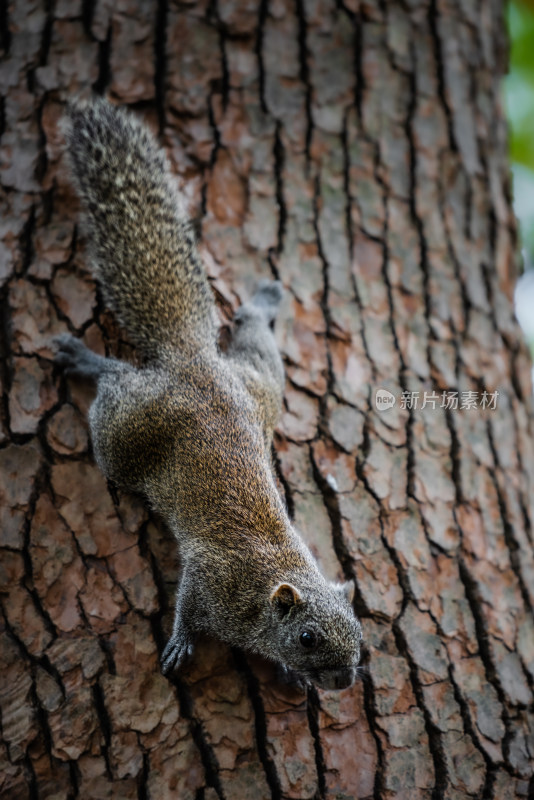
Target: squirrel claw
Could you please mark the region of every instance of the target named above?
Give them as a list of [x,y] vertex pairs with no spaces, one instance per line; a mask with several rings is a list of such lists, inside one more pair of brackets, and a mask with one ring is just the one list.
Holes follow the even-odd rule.
[[167,675],[177,670],[182,663],[193,654],[194,647],[192,642],[182,635],[173,633],[166,646],[160,659],[162,674]]

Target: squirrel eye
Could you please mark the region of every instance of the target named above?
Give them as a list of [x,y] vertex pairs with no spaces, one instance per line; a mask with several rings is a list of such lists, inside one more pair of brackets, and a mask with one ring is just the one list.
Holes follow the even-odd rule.
[[309,649],[316,647],[317,640],[316,636],[313,632],[308,630],[301,631],[299,638],[300,643],[304,648]]

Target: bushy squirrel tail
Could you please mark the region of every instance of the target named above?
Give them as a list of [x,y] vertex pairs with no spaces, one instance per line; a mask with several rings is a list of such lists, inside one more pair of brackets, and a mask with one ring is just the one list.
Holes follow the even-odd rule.
[[213,299],[205,271],[197,253],[192,226],[181,207],[181,201],[164,154],[149,131],[131,115],[102,99],[96,99],[86,103],[70,104],[64,124],[70,158],[80,195],[86,212],[94,270],[101,283],[105,299],[148,360],[165,360],[180,355],[190,358],[205,347],[216,346],[217,332]]

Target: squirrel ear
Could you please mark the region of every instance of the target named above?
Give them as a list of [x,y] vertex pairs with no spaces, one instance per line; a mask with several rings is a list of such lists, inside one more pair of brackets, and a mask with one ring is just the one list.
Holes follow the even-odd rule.
[[341,584],[336,584],[337,590],[347,599],[348,603],[352,605],[354,599],[355,591],[355,584],[353,580],[349,580]]
[[285,583],[280,583],[273,591],[270,596],[270,600],[271,604],[277,607],[282,613],[284,615],[289,612],[291,608],[301,603],[302,603],[302,598],[297,588],[291,584]]

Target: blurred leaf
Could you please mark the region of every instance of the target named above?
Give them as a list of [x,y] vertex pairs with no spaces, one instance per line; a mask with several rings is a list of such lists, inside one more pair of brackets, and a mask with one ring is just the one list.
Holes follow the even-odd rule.
[[526,79],[534,81],[534,2],[530,9],[525,3],[517,2],[510,2],[508,9],[508,24],[511,41],[510,66],[511,71],[521,71]]
[[514,0],[508,4],[507,19],[510,42],[510,71],[504,83],[505,102],[509,124],[509,150],[514,176],[514,209],[520,223],[520,231],[522,243],[533,261],[534,253],[534,0]]

